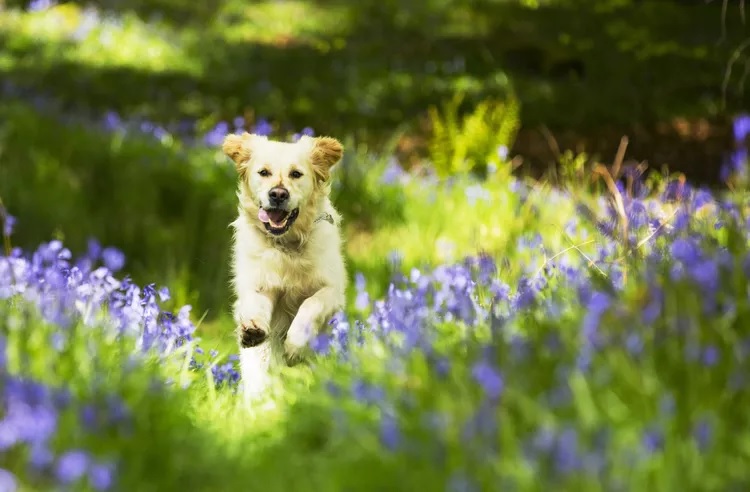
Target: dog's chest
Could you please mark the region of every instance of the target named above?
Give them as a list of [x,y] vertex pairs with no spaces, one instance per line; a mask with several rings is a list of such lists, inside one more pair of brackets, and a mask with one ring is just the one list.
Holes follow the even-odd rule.
[[310,295],[322,286],[321,276],[317,269],[314,261],[302,252],[295,252],[291,253],[276,249],[272,249],[264,252],[261,269],[264,273],[266,286],[271,289],[283,292],[293,297]]

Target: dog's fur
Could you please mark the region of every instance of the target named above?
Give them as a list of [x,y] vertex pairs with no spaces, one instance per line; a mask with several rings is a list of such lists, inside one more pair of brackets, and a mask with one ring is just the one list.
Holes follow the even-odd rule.
[[[239,215],[233,223],[232,282],[236,298],[233,309],[240,349],[240,367],[244,393],[251,398],[262,394],[270,381],[270,370],[279,364],[293,364],[306,355],[309,342],[325,325],[333,314],[344,306],[347,276],[343,257],[339,215],[330,201],[330,170],[343,156],[343,146],[334,138],[304,136],[294,143],[274,141],[262,136],[245,133],[226,135],[222,148],[225,154],[234,161],[239,177]],[[262,222],[259,212],[270,208],[269,191],[280,187],[289,192],[285,210],[298,210],[296,218],[286,219],[287,229],[272,231],[269,225]]]

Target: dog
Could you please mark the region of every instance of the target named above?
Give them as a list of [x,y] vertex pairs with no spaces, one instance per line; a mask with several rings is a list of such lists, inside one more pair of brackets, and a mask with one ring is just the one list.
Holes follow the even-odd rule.
[[222,146],[223,153],[234,162],[238,176],[238,216],[231,224],[233,235],[231,262],[231,281],[235,296],[233,312],[240,353],[240,377],[246,398],[253,399],[263,394],[269,385],[273,368],[294,365],[311,354],[309,343],[327,324],[336,312],[344,308],[347,274],[342,250],[341,217],[330,201],[331,170],[343,157],[343,146],[336,138],[303,136],[295,142],[273,141],[264,136],[244,132],[225,136]]

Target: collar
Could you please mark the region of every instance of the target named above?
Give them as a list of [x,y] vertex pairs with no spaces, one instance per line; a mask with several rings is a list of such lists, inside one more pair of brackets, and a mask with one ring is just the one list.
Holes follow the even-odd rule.
[[324,220],[332,224],[333,225],[334,224],[334,220],[330,213],[326,213],[328,212],[323,212],[321,215],[314,220],[314,224],[322,220]]

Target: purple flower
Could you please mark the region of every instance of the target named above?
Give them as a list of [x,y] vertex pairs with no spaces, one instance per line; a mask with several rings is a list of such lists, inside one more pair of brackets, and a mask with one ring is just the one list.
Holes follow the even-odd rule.
[[607,294],[597,291],[592,294],[590,299],[586,304],[586,314],[584,315],[582,331],[585,343],[593,347],[599,344],[598,328],[601,318],[608,309],[611,303],[611,299]]
[[481,360],[472,367],[472,376],[475,380],[482,388],[487,396],[492,400],[499,398],[504,388],[504,381],[500,373],[486,360]]
[[403,169],[395,158],[391,158],[388,163],[383,172],[380,179],[382,183],[387,184],[392,184],[397,182],[406,175],[405,171]]
[[635,356],[642,354],[644,344],[642,337],[637,332],[632,332],[627,335],[625,342],[625,346],[629,353]]
[[5,214],[4,218],[3,227],[3,235],[6,237],[10,237],[13,233],[16,222],[16,218],[9,214]]
[[663,445],[664,439],[662,432],[658,429],[653,427],[647,429],[642,438],[642,443],[644,447],[649,453],[653,453],[657,452],[662,449]]
[[263,136],[267,136],[271,134],[273,130],[272,125],[265,119],[260,119],[255,125],[253,129],[253,133]]
[[727,181],[734,176],[742,178],[746,177],[748,164],[748,150],[743,147],[732,152],[727,160],[722,165],[720,169],[720,179],[723,181]]
[[640,200],[632,200],[627,208],[626,213],[630,227],[638,229],[648,225],[649,219],[648,213],[645,205]]
[[216,147],[220,145],[223,141],[225,137],[229,132],[229,126],[225,121],[220,121],[203,137],[203,141],[207,146],[212,147]]
[[34,469],[41,470],[46,468],[54,462],[54,455],[47,446],[46,443],[32,443],[30,447],[29,463]]
[[675,179],[668,183],[664,192],[662,199],[667,202],[676,201],[681,201],[689,197],[691,190],[691,186],[681,179]]
[[107,247],[102,252],[102,260],[106,268],[107,268],[112,272],[116,272],[122,269],[125,263],[125,257],[123,253],[119,250],[112,247]]
[[7,492],[15,492],[18,488],[18,483],[15,476],[7,470],[0,468],[0,491]]
[[702,257],[700,248],[694,239],[676,238],[670,247],[670,251],[673,258],[685,264],[694,264]]
[[53,6],[54,6],[58,3],[54,0],[31,0],[26,8],[30,12],[39,12],[47,10]]
[[382,444],[390,451],[395,451],[398,447],[401,441],[401,437],[397,420],[388,412],[381,412],[380,429],[380,439]]
[[733,126],[734,139],[736,143],[744,143],[750,133],[750,114],[743,113],[735,118]]
[[718,348],[713,345],[709,345],[703,350],[702,359],[703,364],[709,367],[715,366],[718,362],[720,357],[720,353]]
[[581,460],[579,455],[577,431],[574,428],[568,427],[561,432],[557,439],[554,456],[556,469],[560,473],[566,474],[574,471],[581,466]]
[[362,311],[366,310],[369,306],[370,301],[368,292],[366,290],[366,283],[364,275],[359,271],[355,276],[355,284],[357,295],[356,293],[355,306],[356,309]]
[[90,460],[88,454],[80,450],[73,450],[65,453],[58,459],[55,469],[55,474],[58,480],[64,484],[70,484],[75,482],[85,475],[88,469]]
[[94,489],[100,491],[109,490],[112,486],[114,482],[114,466],[108,463],[92,463],[88,471],[89,482]]
[[706,419],[700,419],[694,427],[693,432],[693,436],[700,451],[704,451],[709,447],[712,435],[712,429],[711,422]]

